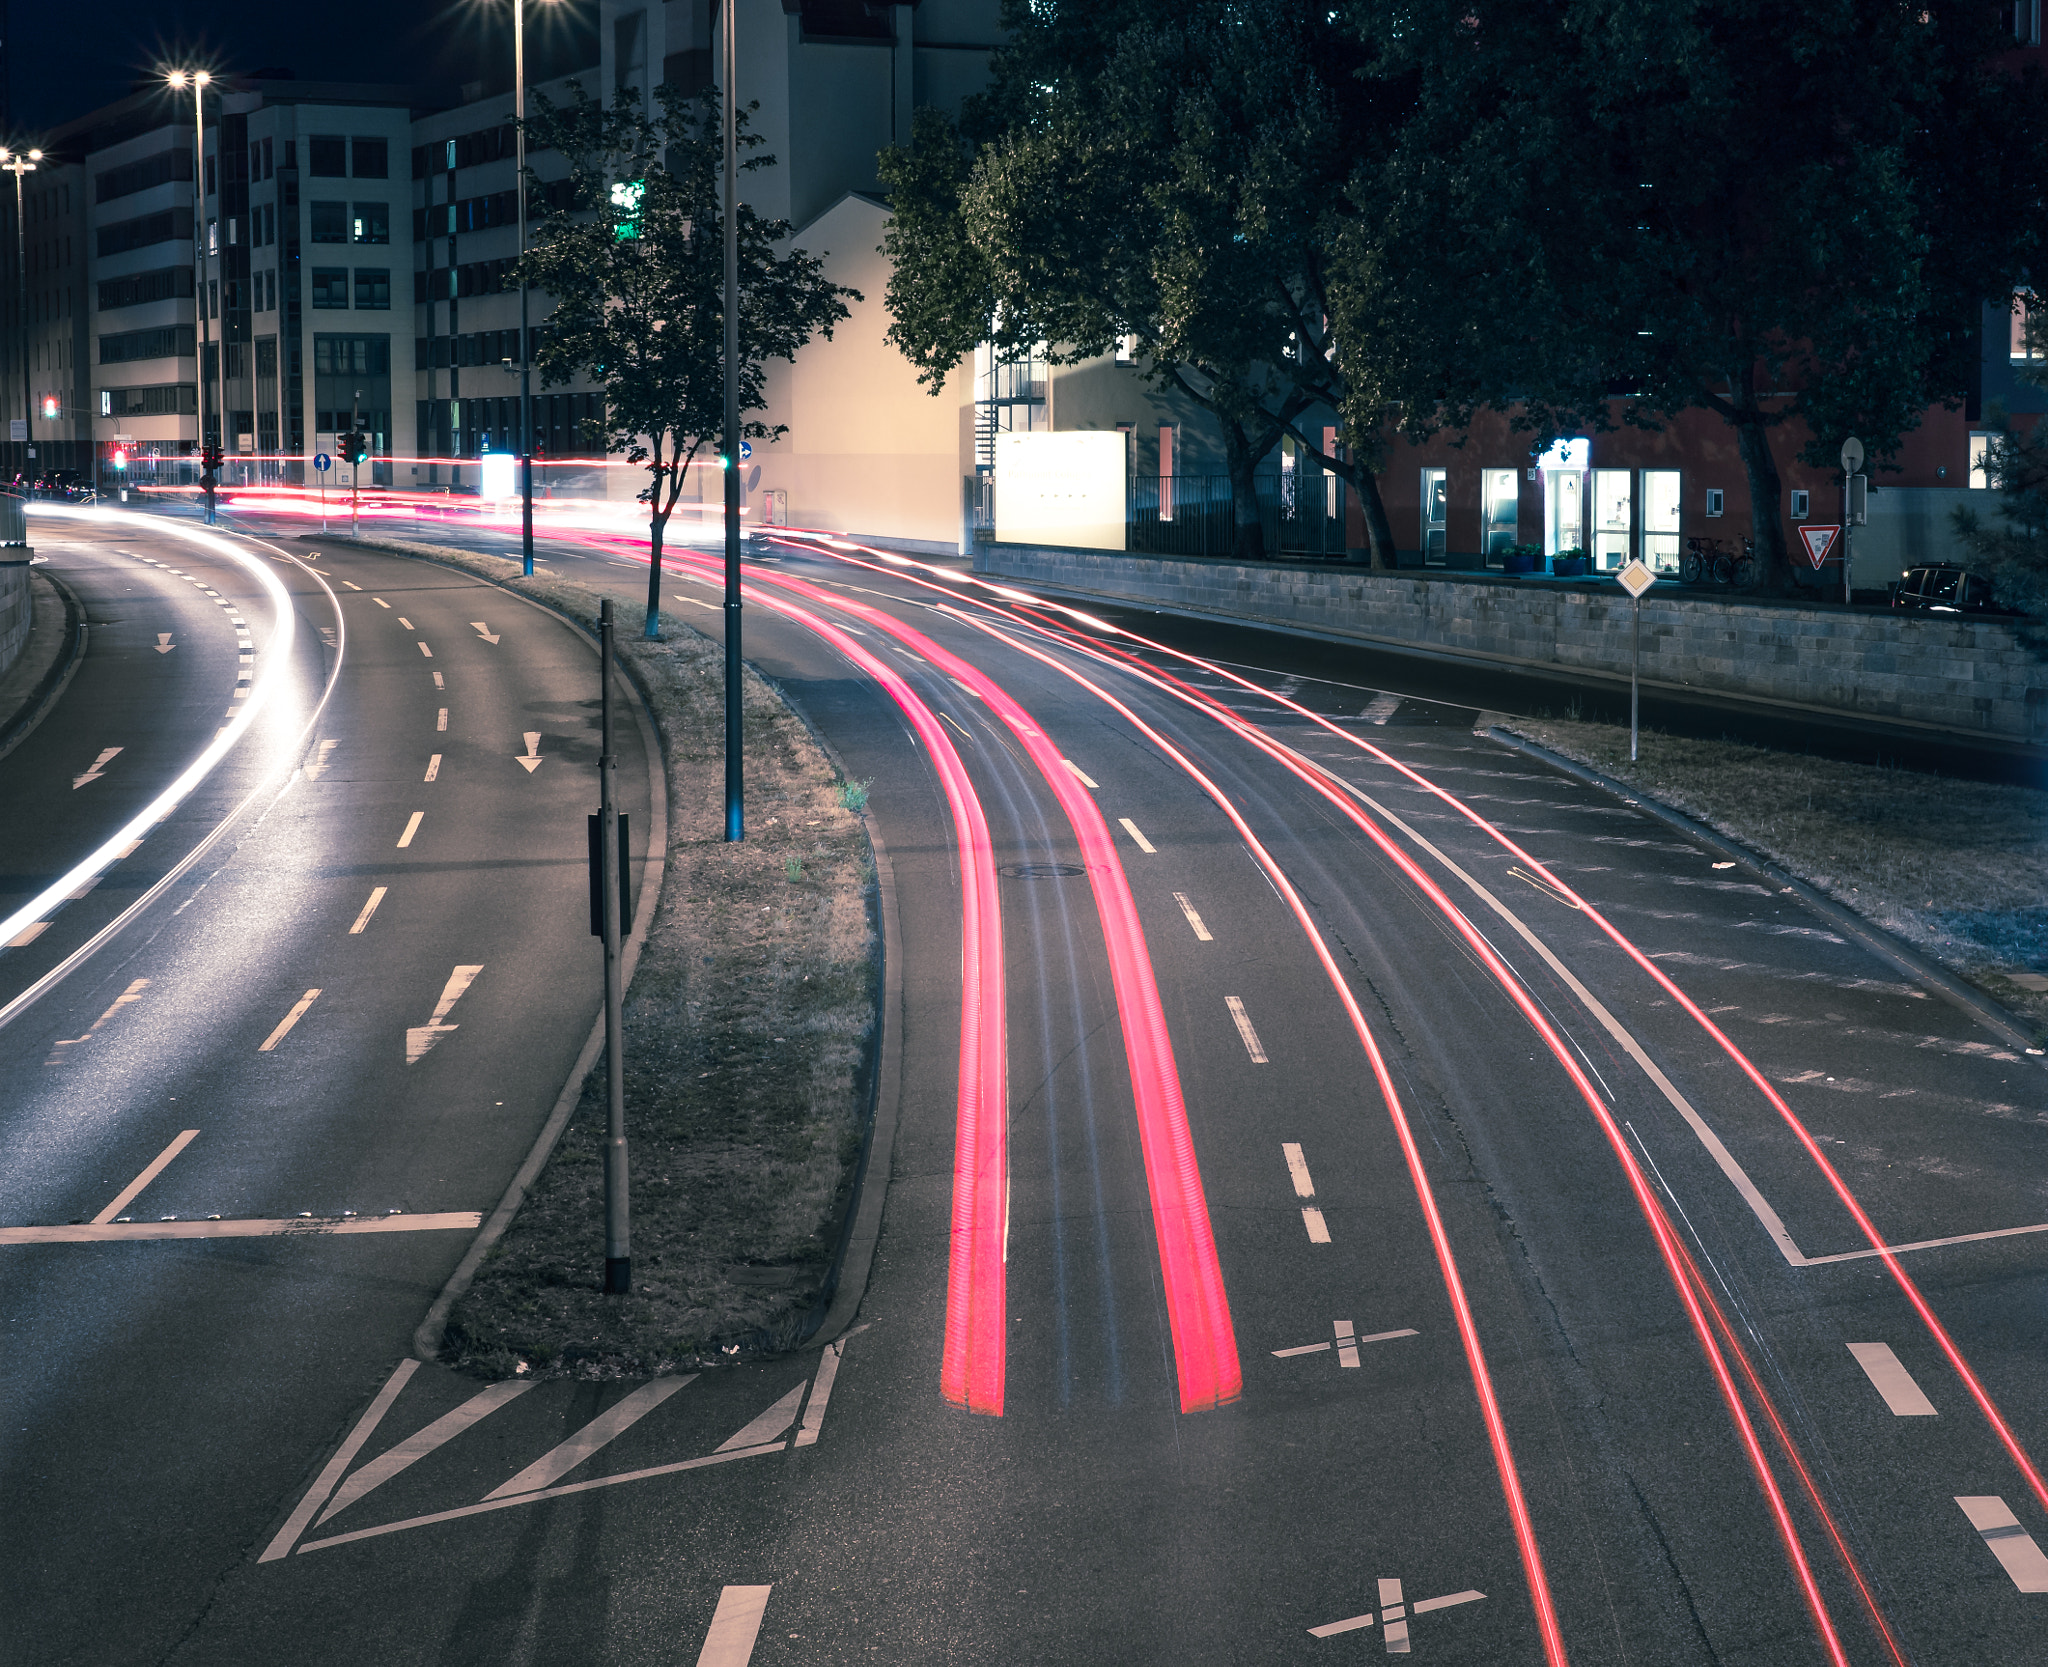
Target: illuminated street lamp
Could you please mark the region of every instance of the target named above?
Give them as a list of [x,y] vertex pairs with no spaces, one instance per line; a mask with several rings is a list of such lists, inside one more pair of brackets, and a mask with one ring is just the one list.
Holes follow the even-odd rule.
[[166,83],[175,90],[192,89],[195,143],[194,160],[194,249],[195,309],[197,320],[197,409],[202,486],[205,492],[205,523],[215,523],[213,472],[207,465],[210,454],[207,441],[207,382],[205,364],[209,335],[205,257],[205,207],[203,117],[203,91],[212,79],[208,71],[177,69],[167,72]]
[[19,313],[24,411],[22,474],[27,477],[27,442],[32,431],[28,425],[32,412],[31,374],[29,367],[29,334],[26,283],[23,175],[35,170],[43,155],[39,148],[17,153],[6,147],[0,147],[0,166],[13,174],[16,200],[17,250],[17,302]]

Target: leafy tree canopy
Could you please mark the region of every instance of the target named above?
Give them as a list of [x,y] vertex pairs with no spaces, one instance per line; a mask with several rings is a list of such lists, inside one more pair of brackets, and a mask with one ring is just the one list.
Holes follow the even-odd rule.
[[[649,505],[651,549],[646,635],[656,636],[662,539],[691,463],[704,446],[720,444],[725,401],[723,155],[718,94],[685,95],[667,84],[657,89],[658,111],[650,117],[626,99],[603,108],[574,82],[571,102],[557,106],[538,96],[529,127],[534,144],[558,151],[570,164],[565,200],[545,214],[512,279],[546,291],[555,304],[536,345],[535,361],[547,386],[587,377],[603,388],[605,448],[647,468],[651,479],[639,498]],[[820,259],[800,250],[777,251],[791,233],[787,222],[763,220],[742,200],[737,208],[739,319],[738,410],[757,413],[765,404],[765,361],[790,359],[816,334],[828,338],[859,293],[823,279]],[[742,175],[773,165],[740,111],[736,115]],[[773,441],[786,430],[743,416],[740,436]]]

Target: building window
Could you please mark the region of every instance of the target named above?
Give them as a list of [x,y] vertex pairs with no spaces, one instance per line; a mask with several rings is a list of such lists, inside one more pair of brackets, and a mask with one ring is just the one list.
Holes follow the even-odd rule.
[[1708,518],[1720,518],[1724,515],[1725,496],[1724,489],[1706,489],[1704,493],[1705,513]]
[[1121,365],[1135,365],[1138,346],[1138,337],[1132,334],[1125,334],[1117,338],[1114,357],[1114,362]]
[[344,309],[348,307],[348,270],[344,268],[313,268],[312,273],[312,307],[316,309]]
[[2037,323],[2031,336],[2029,327],[2034,301],[2031,291],[2023,289],[2014,292],[2010,312],[2010,360],[2015,363],[2036,362],[2048,357],[2048,329]]
[[1505,552],[1519,540],[1518,511],[1519,486],[1516,469],[1486,469],[1482,474],[1484,524],[1483,549],[1487,567],[1502,567]]
[[388,244],[390,240],[390,208],[386,202],[355,202],[352,223],[353,241],[360,244]]
[[1996,485],[1995,472],[1997,435],[1984,431],[1969,434],[1969,462],[1968,485],[1971,490],[1990,490]]
[[348,204],[344,202],[314,200],[310,205],[310,240],[315,243],[341,244],[349,241],[349,221]]
[[355,307],[360,310],[389,310],[391,303],[390,269],[357,268],[355,272]]
[[316,334],[314,338],[314,368],[316,376],[383,376],[389,374],[389,337],[385,335],[338,335]]
[[1593,471],[1594,569],[1601,572],[1617,572],[1626,564],[1632,552],[1633,518],[1632,473],[1625,469],[1597,469]]
[[383,179],[388,177],[388,141],[383,138],[357,137],[352,140],[353,158],[352,174],[355,178]]
[[1426,468],[1420,471],[1420,547],[1425,565],[1442,566],[1447,562],[1447,471],[1440,468]]
[[310,174],[316,177],[346,177],[346,160],[347,140],[338,136],[313,136],[308,139],[308,161]]
[[1641,560],[1655,572],[1669,574],[1679,571],[1682,523],[1681,472],[1676,470],[1643,470],[1642,475],[1642,521]]
[[1810,510],[1810,495],[1806,489],[1791,489],[1790,494],[1790,518],[1796,521],[1802,521],[1809,518]]

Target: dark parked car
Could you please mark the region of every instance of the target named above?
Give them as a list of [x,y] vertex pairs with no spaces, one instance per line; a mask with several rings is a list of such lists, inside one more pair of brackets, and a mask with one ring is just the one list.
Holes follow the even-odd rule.
[[1930,564],[1910,568],[1894,589],[1892,603],[1894,609],[1960,613],[1984,613],[2003,612],[1995,605],[1989,578],[1953,564]]

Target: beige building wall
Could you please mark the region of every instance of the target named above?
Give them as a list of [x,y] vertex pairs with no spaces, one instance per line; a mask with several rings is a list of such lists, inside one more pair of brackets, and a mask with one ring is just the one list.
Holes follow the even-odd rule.
[[914,369],[886,338],[890,320],[884,300],[890,267],[879,251],[888,211],[872,198],[849,193],[794,236],[794,244],[821,258],[827,279],[862,292],[831,340],[813,339],[792,364],[770,366],[766,422],[788,425],[788,433],[775,444],[758,445],[746,479],[748,523],[759,524],[768,491],[785,492],[788,524],[958,550],[962,535],[962,406],[970,399],[969,378],[956,372],[936,398],[918,383]]

